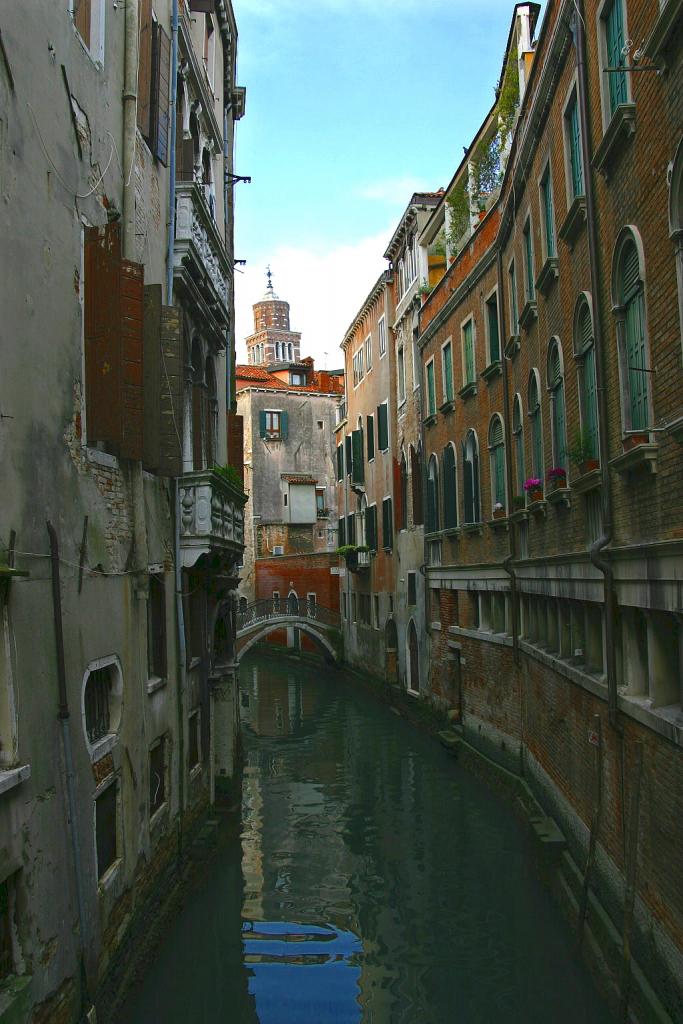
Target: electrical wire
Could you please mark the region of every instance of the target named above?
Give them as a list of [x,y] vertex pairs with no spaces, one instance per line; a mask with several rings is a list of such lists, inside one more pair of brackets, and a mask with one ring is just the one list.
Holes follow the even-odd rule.
[[59,181],[69,193],[74,195],[78,199],[84,199],[89,197],[98,189],[104,178],[108,170],[114,155],[115,147],[115,143],[113,137],[110,132],[107,132],[112,141],[112,146],[107,163],[104,170],[93,187],[86,193],[79,193],[70,186],[61,175],[60,171],[51,156],[44,141],[37,119],[35,112],[31,104],[27,102],[27,106],[31,114],[45,157],[51,165]]

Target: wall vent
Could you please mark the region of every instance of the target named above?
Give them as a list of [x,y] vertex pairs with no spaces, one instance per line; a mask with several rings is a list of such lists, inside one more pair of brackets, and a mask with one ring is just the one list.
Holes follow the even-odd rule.
[[272,550],[272,554],[276,556],[279,555],[284,555],[284,545],[275,545]]

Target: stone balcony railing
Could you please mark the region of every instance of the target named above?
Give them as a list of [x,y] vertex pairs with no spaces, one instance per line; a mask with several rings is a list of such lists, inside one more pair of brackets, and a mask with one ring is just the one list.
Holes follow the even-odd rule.
[[228,321],[229,301],[229,280],[232,274],[222,236],[212,214],[206,186],[194,181],[179,181],[176,186],[176,212],[174,254],[174,277],[179,278],[188,277],[210,309],[220,309],[220,319]]
[[192,568],[203,554],[241,555],[244,547],[244,506],[248,498],[239,488],[216,472],[209,469],[186,474],[180,478],[180,543],[183,568]]

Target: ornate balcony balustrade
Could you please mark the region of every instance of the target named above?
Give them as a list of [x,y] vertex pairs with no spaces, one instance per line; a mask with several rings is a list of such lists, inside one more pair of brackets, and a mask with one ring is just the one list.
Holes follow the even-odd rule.
[[244,545],[244,506],[248,498],[239,488],[216,472],[208,469],[187,474],[180,478],[180,545],[183,568],[193,567],[202,555],[211,553],[219,555],[241,556]]
[[210,194],[206,186],[194,181],[179,181],[176,186],[176,212],[174,254],[174,276],[176,288],[187,293],[206,321],[208,327],[213,327],[219,336],[223,334],[229,321],[229,286],[232,274],[223,239],[215,221],[207,198]]

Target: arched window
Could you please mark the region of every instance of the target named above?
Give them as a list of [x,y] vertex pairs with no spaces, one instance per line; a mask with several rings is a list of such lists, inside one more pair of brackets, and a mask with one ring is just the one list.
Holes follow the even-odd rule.
[[481,522],[480,505],[479,457],[477,436],[473,430],[469,430],[462,445],[463,469],[464,513],[464,523],[472,524]]
[[429,460],[427,476],[427,517],[426,528],[429,533],[437,532],[440,528],[438,463],[435,455],[431,455]]
[[523,487],[525,479],[525,461],[523,427],[522,402],[521,397],[518,392],[514,397],[513,408],[512,429],[514,441],[515,462],[516,476],[516,491],[519,496],[524,496],[524,491]]
[[494,512],[499,508],[506,509],[505,470],[505,455],[503,422],[499,414],[494,414],[491,418],[489,426],[488,441],[490,461],[491,496],[492,508]]
[[613,291],[614,307],[617,320],[617,333],[622,371],[622,390],[624,398],[624,426],[626,430],[641,431],[647,429],[650,422],[647,342],[643,276],[638,248],[632,229],[626,229],[617,245],[613,278]]
[[275,345],[275,354],[276,360],[280,361],[280,353],[281,347],[280,342],[276,342]]
[[547,366],[547,385],[550,396],[552,456],[553,467],[567,469],[566,422],[563,363],[561,347],[558,338],[552,338],[548,349]]
[[408,524],[408,472],[405,452],[402,451],[399,469],[400,485],[399,529],[406,529]]
[[290,362],[293,361],[293,345],[292,343],[288,343],[288,358]]
[[582,294],[577,303],[574,319],[574,354],[578,365],[579,405],[581,428],[578,448],[582,461],[598,458],[598,440],[597,395],[593,325],[591,309],[587,296]]
[[297,615],[299,611],[299,604],[298,597],[295,591],[290,591],[288,595],[287,604],[287,611],[289,615]]
[[530,374],[528,388],[528,414],[530,422],[532,466],[531,470],[534,477],[543,481],[543,462],[542,427],[540,401],[540,393],[538,377],[538,372],[535,368]]
[[414,525],[421,525],[424,523],[423,500],[422,461],[421,447],[418,445],[417,449],[409,448],[411,465],[412,504],[413,514],[413,521]]
[[456,467],[456,454],[454,445],[450,443],[443,449],[443,489],[444,511],[444,528],[451,529],[458,527],[457,490]]
[[91,748],[105,737],[117,733],[120,722],[123,686],[120,668],[115,656],[91,663],[85,675],[83,689],[83,722],[89,747]]

